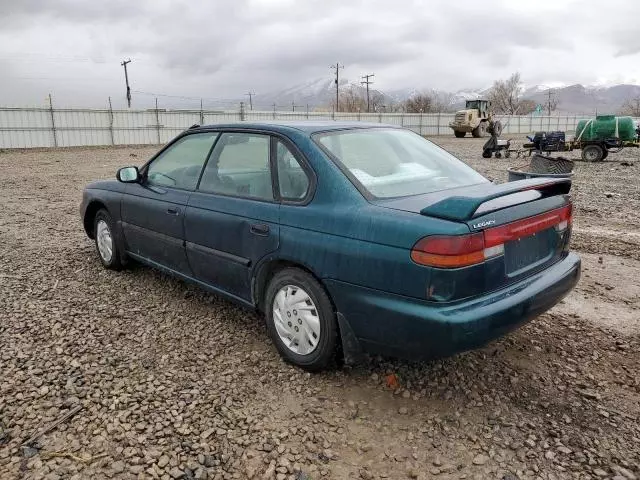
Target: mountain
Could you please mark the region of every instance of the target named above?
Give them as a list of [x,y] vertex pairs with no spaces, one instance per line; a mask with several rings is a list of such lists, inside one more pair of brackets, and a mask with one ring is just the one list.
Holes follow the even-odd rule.
[[[573,114],[614,113],[619,113],[625,101],[635,98],[640,98],[640,86],[623,84],[610,86],[585,86],[577,84],[554,88],[544,85],[532,85],[523,89],[522,98],[529,99],[544,107],[548,100],[549,91],[558,104],[556,113]],[[253,99],[253,108],[257,110],[271,110],[275,102],[277,110],[290,110],[295,106],[296,110],[304,110],[308,104],[311,110],[320,109],[330,109],[335,101],[335,84],[333,79],[324,77],[299,84],[281,90],[255,95]],[[390,90],[384,92],[371,88],[369,96],[381,98],[378,104],[382,104],[389,108],[421,93],[425,93],[431,96],[443,111],[453,111],[464,107],[465,101],[487,97],[491,88],[467,88],[452,92],[427,88],[413,88]],[[340,92],[350,92],[365,98],[366,90],[361,84],[350,82],[346,79],[340,79]]]
[[[321,108],[326,108],[330,109],[335,102],[335,97],[336,91],[334,79],[321,78],[293,86],[279,91],[270,92],[263,94],[255,95],[254,100],[254,108],[259,109],[268,110],[272,109],[275,103],[277,109],[284,110],[296,108],[302,110],[308,105],[311,110]],[[340,79],[339,92],[351,91],[356,95],[366,98],[366,87],[355,83],[350,82],[346,79]],[[382,97],[382,104],[394,103],[396,100],[375,89],[370,88],[369,93],[371,99],[375,96]]]
[[589,86],[584,86],[580,84],[551,89],[547,88],[527,88],[523,94],[524,98],[530,99],[543,106],[547,103],[550,91],[552,99],[557,100],[558,104],[556,112],[561,113],[587,114],[591,115],[597,112],[603,114],[615,114],[620,112],[625,101],[640,97],[640,86],[636,85],[622,84],[605,87]]

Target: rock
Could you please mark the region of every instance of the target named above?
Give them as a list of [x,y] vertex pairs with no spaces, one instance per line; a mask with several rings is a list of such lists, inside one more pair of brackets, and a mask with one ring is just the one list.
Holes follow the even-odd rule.
[[169,471],[168,473],[171,478],[176,479],[181,479],[185,476],[184,472],[177,467],[172,467]]
[[169,464],[170,460],[170,459],[167,455],[163,455],[158,459],[157,464],[160,468],[163,468]]
[[206,467],[210,468],[216,466],[215,457],[212,455],[204,455],[203,464]]
[[612,470],[616,472],[621,476],[628,480],[636,480],[639,478],[634,473],[627,469],[623,467],[619,466],[614,466],[613,465]]
[[555,454],[553,451],[549,450],[547,450],[544,455],[544,457],[548,460],[552,460],[555,458]]
[[489,459],[488,457],[482,454],[477,454],[473,459],[473,464],[476,465],[484,465]]
[[207,471],[203,468],[199,467],[194,472],[194,479],[199,480],[206,480],[208,479],[208,475]]
[[407,476],[412,479],[417,479],[420,473],[418,470],[412,467],[411,467],[407,469]]
[[558,448],[557,446],[557,451],[563,454],[567,455],[572,453],[572,450],[564,446],[559,446]]
[[435,476],[435,475],[439,475],[441,472],[442,471],[438,468],[434,467],[430,469],[430,473]]
[[594,474],[599,477],[607,477],[608,475],[606,471],[600,468],[597,468],[593,470],[593,472]]
[[144,466],[142,465],[131,465],[129,468],[129,472],[135,475],[138,475],[144,471]]
[[408,413],[408,409],[405,407],[401,407],[398,409],[398,413],[402,415],[407,415]]
[[272,461],[269,465],[268,467],[263,474],[262,477],[263,480],[270,480],[274,477],[275,473],[276,466],[275,462]]
[[374,478],[373,474],[368,470],[363,468],[362,467],[359,471],[360,478],[364,480],[373,480]]
[[114,473],[118,474],[124,472],[125,468],[125,463],[122,461],[117,461],[112,464],[112,469]]

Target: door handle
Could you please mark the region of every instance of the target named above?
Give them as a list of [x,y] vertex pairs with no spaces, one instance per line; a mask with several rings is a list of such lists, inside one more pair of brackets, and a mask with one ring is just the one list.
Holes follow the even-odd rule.
[[251,233],[262,236],[266,236],[268,235],[270,230],[268,225],[264,224],[251,224],[250,229]]
[[167,213],[173,215],[179,215],[180,211],[178,208],[170,207],[167,209]]

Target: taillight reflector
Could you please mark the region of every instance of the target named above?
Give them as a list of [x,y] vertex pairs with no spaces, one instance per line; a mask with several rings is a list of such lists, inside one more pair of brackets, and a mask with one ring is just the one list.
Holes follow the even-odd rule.
[[504,244],[553,227],[559,230],[565,230],[572,222],[572,205],[570,204],[564,207],[531,217],[471,234],[456,236],[430,236],[420,239],[411,250],[411,257],[414,262],[423,265],[444,268],[456,268],[468,266],[480,263],[490,258],[504,254]]

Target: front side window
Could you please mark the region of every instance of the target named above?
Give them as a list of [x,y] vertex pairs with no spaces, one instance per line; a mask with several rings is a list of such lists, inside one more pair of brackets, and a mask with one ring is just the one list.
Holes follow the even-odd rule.
[[270,137],[266,135],[243,133],[223,133],[218,141],[204,170],[198,189],[205,192],[267,200],[274,200],[270,164]]
[[207,156],[218,134],[211,132],[188,135],[180,139],[159,155],[149,166],[147,172],[147,180],[150,184],[191,190],[195,188]]
[[286,200],[300,200],[306,197],[310,184],[308,176],[296,158],[285,144],[278,140],[276,143],[276,154],[278,174],[278,180],[281,197]]
[[421,194],[458,187],[488,182],[483,176],[438,146],[411,131],[396,129],[373,128],[375,129],[356,129],[318,134],[313,137],[337,162],[342,169],[364,193],[376,198],[389,198]]

